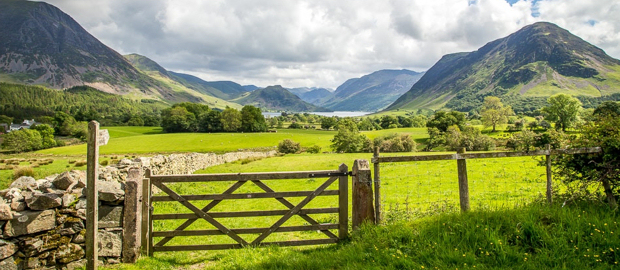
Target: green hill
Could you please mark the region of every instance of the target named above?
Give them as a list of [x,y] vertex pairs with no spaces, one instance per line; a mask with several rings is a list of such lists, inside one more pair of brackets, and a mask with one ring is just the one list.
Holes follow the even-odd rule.
[[329,111],[328,109],[322,108],[303,101],[297,96],[277,84],[276,86],[271,86],[261,89],[255,90],[243,97],[232,101],[245,105],[251,105],[259,107],[263,109],[271,110],[301,112],[310,112]]
[[462,111],[467,111],[478,108],[486,95],[500,96],[514,107],[518,108],[529,103],[544,102],[545,98],[557,93],[566,93],[576,96],[593,97],[605,97],[620,92],[620,61],[609,56],[602,50],[573,35],[569,32],[551,23],[539,22],[525,27],[507,37],[493,41],[474,52],[450,54],[443,57],[406,93],[385,110],[429,108],[434,109],[445,107]]

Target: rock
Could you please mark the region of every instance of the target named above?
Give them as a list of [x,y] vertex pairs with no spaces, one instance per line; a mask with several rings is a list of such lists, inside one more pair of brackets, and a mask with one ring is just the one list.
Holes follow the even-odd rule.
[[82,244],[80,243],[85,243],[85,235],[86,231],[85,229],[79,232],[79,233],[75,235],[72,241],[73,243]]
[[0,269],[5,270],[16,270],[18,269],[17,266],[13,257],[8,257],[8,258],[2,261],[0,261]]
[[7,237],[13,237],[22,235],[27,234],[31,234],[52,229],[56,226],[55,214],[55,210],[46,210],[44,211],[25,211],[17,212],[14,216],[12,220],[8,221],[5,226],[4,235]]
[[13,201],[15,202],[11,202],[10,206],[13,211],[18,211],[16,212],[23,211],[26,209],[27,205],[25,201]]
[[40,191],[45,192],[49,189],[51,189],[53,186],[52,182],[47,179],[39,179],[41,180],[37,180],[36,182]]
[[77,216],[83,220],[86,220],[86,209],[81,209],[77,210]]
[[84,228],[85,230],[85,223],[80,218],[76,217],[67,217],[62,225],[64,229],[70,229],[75,233],[82,231]]
[[11,256],[17,252],[18,248],[14,243],[3,240],[0,239],[0,260],[3,260],[8,257]]
[[81,197],[80,199],[79,197],[79,201],[76,204],[76,209],[86,209],[87,207],[87,198],[85,197]]
[[[27,238],[19,243],[20,251],[23,252],[26,257],[31,257],[36,255],[40,258],[46,258],[52,254],[50,253],[42,254],[46,251],[52,251],[56,249],[60,246],[67,244],[71,242],[71,237],[63,236],[57,233],[53,234],[43,234],[36,237]],[[54,261],[53,257],[50,261]]]
[[64,194],[62,197],[62,206],[63,208],[67,208],[71,206],[75,201],[76,200],[76,196],[72,194]]
[[102,205],[99,209],[99,221],[98,225],[100,228],[122,227],[123,213],[123,206],[108,206]]
[[98,256],[105,257],[120,257],[122,248],[122,230],[109,230],[111,231],[103,230],[99,230],[97,235],[98,239]]
[[44,210],[57,207],[62,205],[62,199],[59,194],[51,193],[47,193],[43,194],[35,194],[31,197],[26,200],[28,207],[33,210]]
[[24,259],[20,261],[20,268],[25,269],[41,269],[41,266],[43,266],[43,264],[39,258],[37,257],[27,257],[29,258],[24,258]]
[[12,189],[8,189],[4,196],[4,197],[7,201],[8,202],[13,202],[24,201],[24,198],[20,189],[14,188],[10,188]]
[[75,183],[77,182],[77,179],[74,179],[73,175],[69,172],[64,172],[59,175],[53,180],[53,184],[56,188],[64,190],[66,190]]
[[0,200],[0,220],[9,220],[13,219],[13,214],[11,208],[11,206],[5,203]]
[[87,262],[87,260],[85,259],[81,259],[67,264],[66,266],[61,269],[64,270],[73,270],[85,267]]
[[31,177],[27,176],[24,176],[20,177],[11,184],[9,188],[16,188],[22,190],[26,190],[30,188],[33,189],[37,189],[38,187],[35,179]]
[[63,245],[61,246],[56,250],[55,257],[58,262],[64,264],[78,260],[83,258],[85,254],[85,252],[80,245],[72,243],[68,243],[70,244]]
[[119,202],[123,200],[125,193],[120,183],[117,182],[101,181],[97,183],[99,200],[107,202]]

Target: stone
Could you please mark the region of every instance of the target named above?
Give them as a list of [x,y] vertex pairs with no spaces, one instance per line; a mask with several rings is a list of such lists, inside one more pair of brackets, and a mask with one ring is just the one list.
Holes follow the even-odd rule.
[[0,239],[0,260],[3,260],[8,257],[11,256],[17,252],[18,248],[18,246],[11,242],[10,242],[3,240]]
[[83,258],[85,254],[84,250],[80,245],[72,243],[68,243],[68,244],[60,246],[56,251],[55,253],[55,257],[57,261],[58,262],[64,264],[71,262],[76,261]]
[[10,206],[13,211],[18,211],[16,212],[23,211],[26,209],[27,205],[25,201],[13,201],[15,202],[11,202]]
[[10,205],[5,203],[0,200],[0,220],[9,220],[13,219],[13,215],[12,210]]
[[86,209],[87,207],[87,199],[85,197],[81,197],[80,199],[79,197],[79,201],[76,204],[76,209]]
[[98,228],[102,228],[121,227],[123,220],[123,206],[111,206],[101,205],[98,210],[99,217]]
[[36,182],[38,186],[39,191],[46,192],[47,190],[52,188],[53,186],[52,182],[46,179],[39,179],[41,180],[37,180]]
[[120,183],[117,182],[101,181],[97,183],[99,200],[107,202],[119,202],[123,200],[125,193]]
[[80,233],[76,234],[71,242],[79,244],[84,243],[85,243],[85,236],[86,230],[82,230],[84,231],[80,231]]
[[54,179],[52,183],[55,187],[59,189],[66,190],[75,183],[78,182],[70,172],[63,172]]
[[83,259],[68,263],[67,265],[62,268],[62,270],[73,270],[83,268],[86,266],[87,261],[86,259]]
[[25,269],[41,269],[41,266],[43,266],[43,264],[39,258],[37,257],[27,257],[29,258],[24,258],[24,259],[20,261],[20,268]]
[[20,189],[14,188],[10,188],[12,189],[8,189],[4,196],[4,197],[7,201],[8,202],[13,202],[24,201],[24,198]]
[[0,269],[5,270],[17,270],[18,268],[13,257],[8,257],[7,259],[0,261]]
[[9,188],[16,188],[22,190],[33,189],[37,189],[38,187],[36,181],[33,177],[25,176],[21,176],[23,177],[20,177],[11,184]]
[[76,232],[71,228],[63,228],[58,231],[61,236],[65,236],[74,235]]
[[120,257],[122,248],[122,230],[99,230],[97,235],[98,241],[98,256],[105,257]]
[[83,220],[86,220],[86,209],[81,209],[77,210],[77,216]]
[[75,201],[76,200],[76,196],[73,194],[64,194],[62,197],[62,206],[63,208],[67,208],[71,206]]
[[31,234],[39,232],[53,229],[56,225],[55,214],[55,210],[46,210],[44,211],[22,211],[15,213],[13,219],[7,222],[5,226],[4,235],[7,237],[13,237],[22,235],[27,234]]
[[59,194],[51,193],[47,193],[43,194],[35,194],[31,197],[26,200],[28,207],[33,210],[44,210],[57,207],[62,205],[62,199]]

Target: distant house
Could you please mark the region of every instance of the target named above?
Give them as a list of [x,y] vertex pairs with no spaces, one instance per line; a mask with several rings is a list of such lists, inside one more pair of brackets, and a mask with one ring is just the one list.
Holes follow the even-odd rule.
[[[32,126],[38,124],[34,119],[30,120],[24,120],[22,123],[18,124],[13,124],[12,122],[8,129],[5,130],[8,132],[9,132],[22,129],[28,129]],[[6,127],[6,123],[1,125],[5,125]]]

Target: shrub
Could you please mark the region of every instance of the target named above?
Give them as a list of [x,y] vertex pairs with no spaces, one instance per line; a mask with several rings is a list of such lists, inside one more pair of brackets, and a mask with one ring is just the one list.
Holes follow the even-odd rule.
[[292,122],[289,126],[288,128],[291,129],[302,129],[303,127],[303,126],[296,122]]
[[32,167],[19,167],[13,170],[13,179],[15,180],[22,176],[27,176],[34,177],[34,171]]
[[307,148],[306,150],[308,153],[317,154],[321,152],[321,147],[317,145],[313,145],[313,146]]
[[86,160],[83,160],[75,162],[75,166],[77,167],[81,167],[87,165],[87,161]]
[[285,139],[278,144],[278,151],[281,153],[289,154],[290,153],[296,153],[300,151],[301,149],[300,144],[289,139]]
[[107,166],[109,163],[109,161],[107,160],[101,160],[100,163],[101,166]]
[[417,145],[414,141],[409,134],[398,134],[394,133],[390,134],[384,136],[375,138],[373,142],[375,147],[379,147],[381,152],[410,152],[416,150]]

